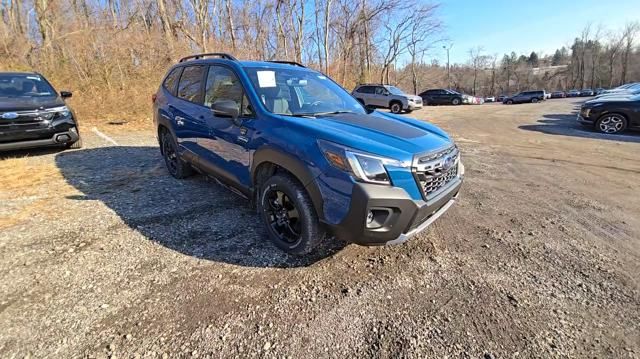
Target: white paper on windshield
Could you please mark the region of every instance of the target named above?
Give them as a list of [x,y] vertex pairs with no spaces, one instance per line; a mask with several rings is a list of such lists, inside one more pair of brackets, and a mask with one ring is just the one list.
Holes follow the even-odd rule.
[[257,71],[259,87],[263,88],[276,87],[275,71]]

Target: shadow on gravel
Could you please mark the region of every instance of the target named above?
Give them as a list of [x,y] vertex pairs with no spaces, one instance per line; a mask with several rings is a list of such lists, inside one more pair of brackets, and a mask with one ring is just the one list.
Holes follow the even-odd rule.
[[308,266],[333,254],[346,245],[330,239],[316,254],[299,258],[284,253],[271,244],[256,211],[249,206],[248,201],[209,180],[205,176],[196,175],[185,180],[176,180],[168,174],[157,147],[128,147],[120,146],[88,149],[60,153],[56,157],[56,163],[67,182],[84,194],[67,197],[73,200],[97,200],[107,205],[130,227],[138,231],[148,239],[187,255],[203,259],[251,267],[276,267],[283,268]]
[[606,140],[620,142],[627,142],[640,143],[640,133],[631,131],[627,131],[621,134],[605,134],[597,132],[591,127],[582,125],[576,121],[577,111],[570,114],[544,114],[542,119],[538,120],[538,124],[530,125],[523,125],[518,127],[522,130],[541,132],[546,134],[579,137]]

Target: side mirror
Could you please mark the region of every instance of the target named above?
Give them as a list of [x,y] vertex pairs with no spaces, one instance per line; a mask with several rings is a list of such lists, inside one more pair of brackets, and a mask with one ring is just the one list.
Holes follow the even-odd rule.
[[234,124],[239,126],[241,123],[239,116],[240,114],[238,106],[236,102],[231,100],[223,100],[215,102],[210,106],[214,114],[215,115],[221,117],[226,117],[230,118]]
[[376,109],[376,107],[372,105],[368,105],[364,106],[367,113],[369,114],[373,113]]
[[60,94],[61,98],[65,99],[67,98],[71,98],[72,96],[72,92],[68,91],[60,91]]

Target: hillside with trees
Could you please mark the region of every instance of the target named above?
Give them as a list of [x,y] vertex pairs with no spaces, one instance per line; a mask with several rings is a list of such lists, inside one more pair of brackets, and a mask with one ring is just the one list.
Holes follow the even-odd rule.
[[433,59],[442,57],[441,49],[446,33],[437,4],[414,0],[261,0],[249,2],[233,0],[8,0],[0,2],[0,70],[34,70],[43,73],[58,87],[74,91],[74,106],[82,118],[93,119],[115,118],[144,119],[149,117],[149,99],[167,68],[183,56],[198,52],[229,52],[241,59],[273,59],[297,61],[326,73],[350,90],[359,82],[382,82],[396,84],[409,92],[418,92],[429,87],[451,87],[470,94],[485,95],[513,92],[529,88],[561,89],[604,86],[609,87],[640,78],[640,65],[637,40],[639,29],[638,23],[628,24],[621,29],[603,29],[588,25],[570,47],[560,49],[553,54],[491,54],[480,47],[469,50],[469,63],[452,65],[448,77],[445,65]]

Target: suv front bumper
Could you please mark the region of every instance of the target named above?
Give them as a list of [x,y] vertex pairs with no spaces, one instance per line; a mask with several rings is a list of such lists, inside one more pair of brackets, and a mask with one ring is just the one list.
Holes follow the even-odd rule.
[[430,225],[453,205],[456,200],[463,181],[463,177],[455,177],[438,195],[426,202],[422,200],[413,200],[403,188],[361,183],[355,184],[352,193],[349,211],[346,216],[340,224],[331,226],[331,230],[339,239],[358,244],[370,246],[374,245],[397,244],[402,243],[426,229]]
[[422,103],[409,102],[407,107],[408,109],[413,111],[414,110],[422,109],[423,105]]
[[48,136],[45,138],[32,139],[28,140],[24,139],[0,143],[0,151],[5,151],[34,148],[68,144],[78,142],[79,136],[76,127],[72,127],[67,130],[43,134],[39,137]]

